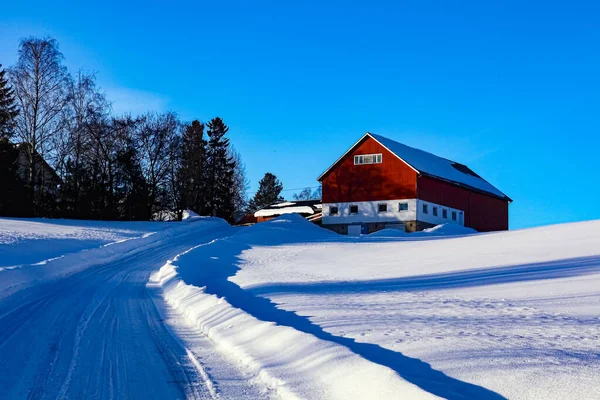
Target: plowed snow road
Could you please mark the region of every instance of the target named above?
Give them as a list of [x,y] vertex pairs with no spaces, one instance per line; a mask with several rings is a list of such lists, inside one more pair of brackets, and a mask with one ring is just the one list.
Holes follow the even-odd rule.
[[[248,376],[219,356],[208,339],[195,336],[192,351],[179,339],[173,336],[163,320],[168,309],[158,310],[146,285],[150,272],[159,268],[170,258],[195,245],[214,238],[202,238],[193,229],[185,234],[138,249],[116,261],[93,267],[59,280],[38,285],[0,300],[0,397],[13,399],[100,398],[154,398],[165,399],[188,398],[264,398],[266,393],[250,383]],[[210,365],[202,366],[208,358]]]

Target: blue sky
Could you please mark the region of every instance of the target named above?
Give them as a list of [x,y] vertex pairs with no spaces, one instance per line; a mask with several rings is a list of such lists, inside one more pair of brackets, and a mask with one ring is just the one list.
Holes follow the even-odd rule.
[[231,140],[244,159],[254,191],[264,172],[271,171],[281,178],[286,190],[317,185],[316,177],[367,130],[469,165],[515,200],[510,207],[510,228],[600,218],[600,23],[600,5],[596,2],[477,1],[345,2],[212,2],[188,1],[158,2],[53,2],[32,0],[5,4],[0,15],[0,64],[14,64],[19,37],[32,35],[56,37],[70,69],[96,70],[99,82],[117,111],[174,110],[185,120],[222,117],[229,126]]

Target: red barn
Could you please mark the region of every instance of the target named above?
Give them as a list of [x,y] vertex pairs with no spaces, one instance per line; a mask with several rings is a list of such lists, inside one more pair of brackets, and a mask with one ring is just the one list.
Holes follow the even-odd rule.
[[482,231],[508,230],[508,205],[512,200],[465,165],[402,144],[379,135],[367,133],[318,178],[322,185],[322,225],[339,233],[370,233],[385,228],[397,228],[416,231],[444,223],[454,223]]

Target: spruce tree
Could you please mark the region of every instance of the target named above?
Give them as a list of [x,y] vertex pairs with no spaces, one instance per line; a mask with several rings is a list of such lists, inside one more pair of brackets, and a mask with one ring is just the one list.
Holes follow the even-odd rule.
[[18,110],[13,90],[5,76],[6,72],[0,63],[0,137],[11,137],[14,133],[15,119],[18,114]]
[[203,214],[206,209],[206,149],[207,143],[204,137],[204,125],[196,119],[191,124],[186,127],[182,136],[182,153],[181,167],[179,173],[179,178],[181,186],[181,194],[182,208],[187,208],[192,210],[199,214]]
[[10,86],[5,76],[6,71],[2,69],[2,65],[0,63],[0,189],[0,215],[7,216],[25,216],[23,206],[26,203],[24,185],[18,175],[18,165],[19,149],[8,140],[14,133],[15,119],[18,114],[18,109],[15,103],[14,92]]
[[283,189],[283,186],[281,182],[274,174],[267,172],[259,182],[259,188],[253,199],[250,200],[247,211],[252,213],[258,210],[274,203],[283,201],[284,199],[279,195]]
[[220,117],[215,117],[207,125],[208,129],[207,134],[209,138],[207,152],[207,161],[208,161],[206,186],[207,184],[207,215],[216,216],[227,220],[233,223],[234,215],[234,177],[235,163],[231,157],[229,151],[229,139],[224,137],[229,129]]
[[27,212],[27,206],[29,203],[28,193],[25,189],[24,183],[20,178],[18,174],[18,166],[17,162],[19,155],[19,151],[17,147],[9,141],[7,136],[0,136],[0,216],[29,216]]

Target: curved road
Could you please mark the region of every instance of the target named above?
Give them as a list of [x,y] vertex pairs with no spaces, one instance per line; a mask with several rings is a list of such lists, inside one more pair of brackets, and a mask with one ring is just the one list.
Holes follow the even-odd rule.
[[[169,259],[195,245],[213,238],[203,238],[191,228],[188,233],[138,249],[115,262],[95,266],[62,279],[35,286],[0,300],[0,390],[2,398],[18,399],[95,398],[149,398],[166,399],[232,397],[261,398],[266,394],[251,383],[247,376],[219,356],[208,339],[196,338],[195,355],[170,333],[152,299],[152,294],[146,286],[150,272],[159,268]],[[210,360],[209,368],[202,367],[205,357]],[[202,354],[198,355],[198,343],[202,344]]]

